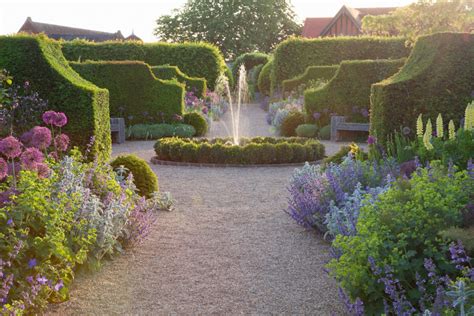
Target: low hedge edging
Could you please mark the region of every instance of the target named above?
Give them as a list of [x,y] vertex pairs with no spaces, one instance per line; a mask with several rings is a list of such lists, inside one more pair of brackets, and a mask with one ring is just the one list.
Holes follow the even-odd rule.
[[319,141],[312,139],[294,137],[288,138],[257,137],[253,139],[243,138],[241,147],[232,145],[230,138],[202,139],[176,138],[165,138],[158,140],[155,144],[156,159],[163,161],[167,161],[208,164],[240,164],[244,165],[265,164],[278,164],[310,162],[322,159],[325,153],[325,148]]

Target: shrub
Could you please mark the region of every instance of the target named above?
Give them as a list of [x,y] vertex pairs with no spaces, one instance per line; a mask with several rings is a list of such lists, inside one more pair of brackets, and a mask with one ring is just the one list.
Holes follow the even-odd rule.
[[323,127],[319,130],[319,138],[323,140],[330,140],[331,130],[331,126],[329,125],[327,125]]
[[208,130],[208,125],[206,119],[200,114],[196,112],[192,112],[190,113],[186,113],[183,118],[183,122],[194,127],[196,131],[196,136],[201,136],[205,135]]
[[69,123],[65,130],[71,139],[72,144],[84,148],[94,139],[90,152],[90,156],[97,156],[102,159],[108,159],[111,151],[111,144],[109,106],[109,95],[107,89],[101,89],[80,77],[68,64],[61,52],[59,44],[42,36],[16,35],[18,36],[0,36],[0,68],[5,68],[14,75],[17,82],[24,82],[28,81],[32,90],[37,92],[42,99],[48,101],[48,108],[64,112],[69,118]]
[[170,80],[175,79],[181,83],[186,84],[186,91],[192,91],[200,98],[205,97],[207,90],[207,84],[205,79],[189,77],[189,76],[182,72],[180,70],[177,66],[172,66],[166,65],[164,66],[155,66],[151,67],[152,72],[157,78],[165,80]]
[[371,134],[376,135],[381,142],[385,141],[388,135],[398,130],[402,127],[408,127],[415,131],[415,123],[413,118],[422,113],[425,118],[430,118],[434,122],[440,112],[447,121],[453,119],[457,124],[462,117],[465,105],[471,101],[471,93],[474,89],[472,82],[474,75],[474,67],[471,61],[474,57],[474,51],[472,43],[474,39],[474,34],[446,33],[439,33],[426,36],[421,36],[416,42],[412,52],[405,65],[398,73],[383,81],[373,85],[371,100]]
[[273,58],[272,58],[264,65],[258,77],[258,90],[262,93],[267,96],[271,96],[271,73],[273,65]]
[[340,65],[333,65],[331,66],[310,66],[306,68],[305,72],[291,79],[284,80],[282,83],[282,88],[283,92],[290,92],[296,89],[302,85],[306,86],[312,81],[322,80],[323,81],[329,81],[336,73]]
[[185,124],[138,124],[128,127],[126,132],[129,139],[147,140],[152,139],[157,139],[165,137],[181,137],[188,138],[193,136],[197,133],[193,126]]
[[313,39],[294,38],[285,40],[276,47],[274,54],[274,63],[273,67],[272,84],[276,87],[280,86],[283,80],[293,78],[298,75],[304,73],[307,67],[312,66],[336,65],[345,60],[384,59],[393,59],[405,57],[409,54],[409,49],[405,45],[405,39],[401,38],[373,37],[327,37],[323,38]]
[[256,93],[261,91],[258,88],[258,79],[264,65],[265,64],[261,64],[257,66],[256,66],[251,70],[249,75],[251,84],[254,88],[254,92]]
[[281,135],[287,137],[296,136],[296,129],[297,127],[305,122],[305,117],[303,113],[301,112],[295,111],[291,111],[285,118],[282,123],[281,126],[281,130],[280,128]]
[[182,115],[184,108],[184,86],[176,81],[167,81],[155,78],[149,66],[143,62],[135,61],[90,61],[83,63],[79,63],[73,62],[69,64],[84,78],[103,88],[108,89],[110,94],[110,115],[113,117],[123,117],[128,125],[145,123],[168,122],[173,122],[174,115]]
[[133,60],[143,61],[151,66],[166,65],[177,66],[181,71],[189,76],[199,78],[205,78],[210,89],[214,90],[214,85],[219,75],[225,71],[226,67],[223,56],[217,47],[208,43],[193,43],[173,44],[161,42],[153,43],[144,43],[112,41],[97,43],[80,40],[66,41],[62,43],[62,50],[67,59],[71,61],[86,60],[104,61]]
[[339,150],[333,155],[324,159],[323,162],[327,164],[333,163],[335,164],[339,164],[343,162],[343,161],[348,155],[351,150],[350,146],[341,146]]
[[235,85],[235,79],[237,79],[233,77],[232,72],[229,66],[226,64],[225,66],[224,73],[228,80],[229,86],[232,87]]
[[147,162],[140,158],[134,155],[121,155],[114,159],[110,164],[114,169],[122,168],[122,165],[125,169],[125,177],[127,177],[130,172],[133,176],[133,181],[137,188],[140,195],[148,198],[152,197],[154,192],[158,191],[158,180],[156,175],[150,167]]
[[262,65],[267,64],[270,58],[269,55],[262,53],[258,52],[254,52],[252,53],[245,53],[241,55],[236,58],[232,65],[232,73],[234,78],[237,78],[239,74],[239,70],[241,65],[244,64],[246,69],[247,73],[253,68],[259,65]]
[[300,124],[296,129],[296,135],[299,137],[313,138],[317,136],[318,130],[317,126],[313,124]]
[[368,109],[370,102],[370,93],[371,85],[384,79],[394,74],[403,64],[405,60],[383,60],[343,61],[340,65],[333,78],[327,84],[320,88],[306,90],[304,94],[305,111],[309,114],[320,113],[319,123],[324,125],[330,123],[330,112],[349,117],[349,121],[357,121],[368,122],[369,113]]
[[[378,279],[382,277],[376,271],[390,266],[391,278],[405,288],[412,288],[414,284],[418,284],[419,277],[425,277],[428,271],[423,268],[428,258],[441,275],[453,275],[455,270],[446,257],[447,245],[437,237],[439,232],[451,226],[460,224],[461,211],[469,201],[469,191],[474,190],[474,180],[464,171],[449,177],[441,168],[419,170],[420,174],[415,173],[411,180],[401,180],[387,191],[378,196],[378,200],[361,208],[357,226],[357,236],[337,236],[334,246],[339,255],[329,265],[333,275],[352,299],[359,298],[363,301],[368,314],[378,314],[384,312],[384,301],[392,301],[388,293],[384,292],[385,284]],[[405,292],[406,298],[413,306],[417,306],[420,293],[416,291]],[[437,290],[434,286],[426,284],[428,291],[433,294]]]

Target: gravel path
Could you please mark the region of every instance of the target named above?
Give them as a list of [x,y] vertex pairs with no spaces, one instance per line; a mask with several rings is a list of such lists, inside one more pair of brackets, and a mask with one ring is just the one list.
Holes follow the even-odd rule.
[[[153,231],[144,243],[109,262],[97,273],[79,276],[72,288],[70,301],[50,308],[50,314],[67,315],[188,315],[280,314],[343,315],[335,284],[322,269],[329,258],[329,246],[319,236],[298,226],[283,211],[287,203],[286,186],[294,169],[290,167],[246,168],[208,168],[161,166],[151,166],[159,176],[160,190],[171,192],[177,202],[175,212],[161,212]],[[150,152],[146,149],[134,152],[147,160],[150,156]],[[124,146],[114,147],[114,155],[124,150]],[[139,142],[143,145],[151,142]]]

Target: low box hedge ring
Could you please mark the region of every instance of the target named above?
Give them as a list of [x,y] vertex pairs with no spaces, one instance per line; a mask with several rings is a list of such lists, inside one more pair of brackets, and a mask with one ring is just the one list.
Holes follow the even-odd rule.
[[164,138],[157,141],[155,145],[156,159],[164,161],[210,164],[240,164],[245,165],[268,164],[281,164],[311,162],[319,160],[323,158],[325,153],[324,145],[315,139],[300,138],[296,137],[288,138],[257,137],[252,139],[244,138],[241,139],[241,146],[233,145],[231,138],[201,139]]

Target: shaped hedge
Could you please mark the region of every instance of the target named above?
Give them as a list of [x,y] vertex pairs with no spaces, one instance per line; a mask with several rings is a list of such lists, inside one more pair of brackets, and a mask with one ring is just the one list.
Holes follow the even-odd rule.
[[159,123],[172,122],[175,115],[182,115],[184,110],[184,85],[176,81],[168,81],[157,79],[153,74],[149,66],[143,62],[137,61],[88,61],[83,63],[71,62],[71,66],[84,78],[92,82],[98,86],[108,89],[110,93],[110,115],[113,117],[123,117],[128,125],[143,123]]
[[152,72],[157,78],[165,80],[170,80],[175,79],[180,82],[186,85],[186,91],[193,91],[196,96],[200,98],[206,95],[207,89],[207,84],[205,79],[201,78],[196,78],[190,77],[185,74],[176,66],[163,65],[165,66],[155,66],[151,67]]
[[327,84],[320,88],[306,90],[304,96],[304,104],[306,112],[312,116],[316,112],[321,115],[320,122],[321,126],[329,124],[329,113],[347,116],[351,119],[365,119],[354,115],[353,110],[355,107],[363,109],[368,109],[370,105],[370,97],[371,85],[391,76],[395,73],[403,66],[405,59],[399,59],[397,60],[373,60],[351,61],[343,61],[333,78]]
[[273,59],[269,59],[271,60],[265,64],[260,72],[259,76],[258,77],[258,90],[265,95],[269,96],[271,93],[271,74],[273,66]]
[[276,47],[274,54],[274,70],[272,76],[272,84],[276,87],[281,86],[283,80],[290,79],[301,74],[310,66],[336,65],[345,60],[384,59],[398,59],[408,56],[410,50],[405,45],[405,39],[393,37],[392,38],[382,37],[326,37],[315,39],[292,38],[284,41]]
[[247,73],[253,68],[259,65],[263,65],[269,62],[270,56],[266,54],[258,52],[254,52],[252,53],[246,53],[241,55],[236,58],[232,65],[232,73],[234,78],[238,78],[238,73],[241,65],[244,64],[246,69]]
[[140,60],[152,66],[167,65],[177,66],[181,71],[191,77],[202,78],[206,78],[209,89],[214,89],[214,85],[219,75],[224,72],[226,67],[224,59],[221,53],[217,47],[208,43],[189,43],[175,44],[159,42],[155,43],[124,42],[112,41],[97,43],[80,40],[76,40],[62,43],[62,50],[67,59],[71,61],[78,61],[93,60],[97,61],[108,60]]
[[50,109],[64,112],[68,117],[69,121],[64,131],[70,136],[72,144],[85,148],[93,136],[95,140],[91,148],[91,155],[96,155],[100,158],[106,159],[110,156],[111,148],[109,105],[109,94],[107,90],[100,88],[80,77],[68,64],[61,51],[60,45],[56,42],[41,36],[16,35],[18,36],[0,36],[0,68],[5,68],[10,72],[16,82],[28,81],[32,89],[38,92],[41,98],[47,100]]
[[371,132],[377,135],[380,140],[386,139],[387,135],[403,127],[408,127],[414,132],[416,117],[422,112],[425,119],[430,118],[434,122],[440,112],[447,123],[452,118],[458,127],[466,106],[472,99],[472,91],[474,91],[474,34],[450,33],[439,33],[432,35],[420,37],[416,42],[412,52],[403,68],[395,75],[383,81],[372,86],[371,107]]
[[333,65],[331,66],[310,66],[306,69],[304,73],[291,79],[283,80],[282,86],[283,92],[289,92],[293,90],[298,88],[300,85],[304,85],[313,80],[322,80],[329,81],[335,74],[339,66],[337,65]]

